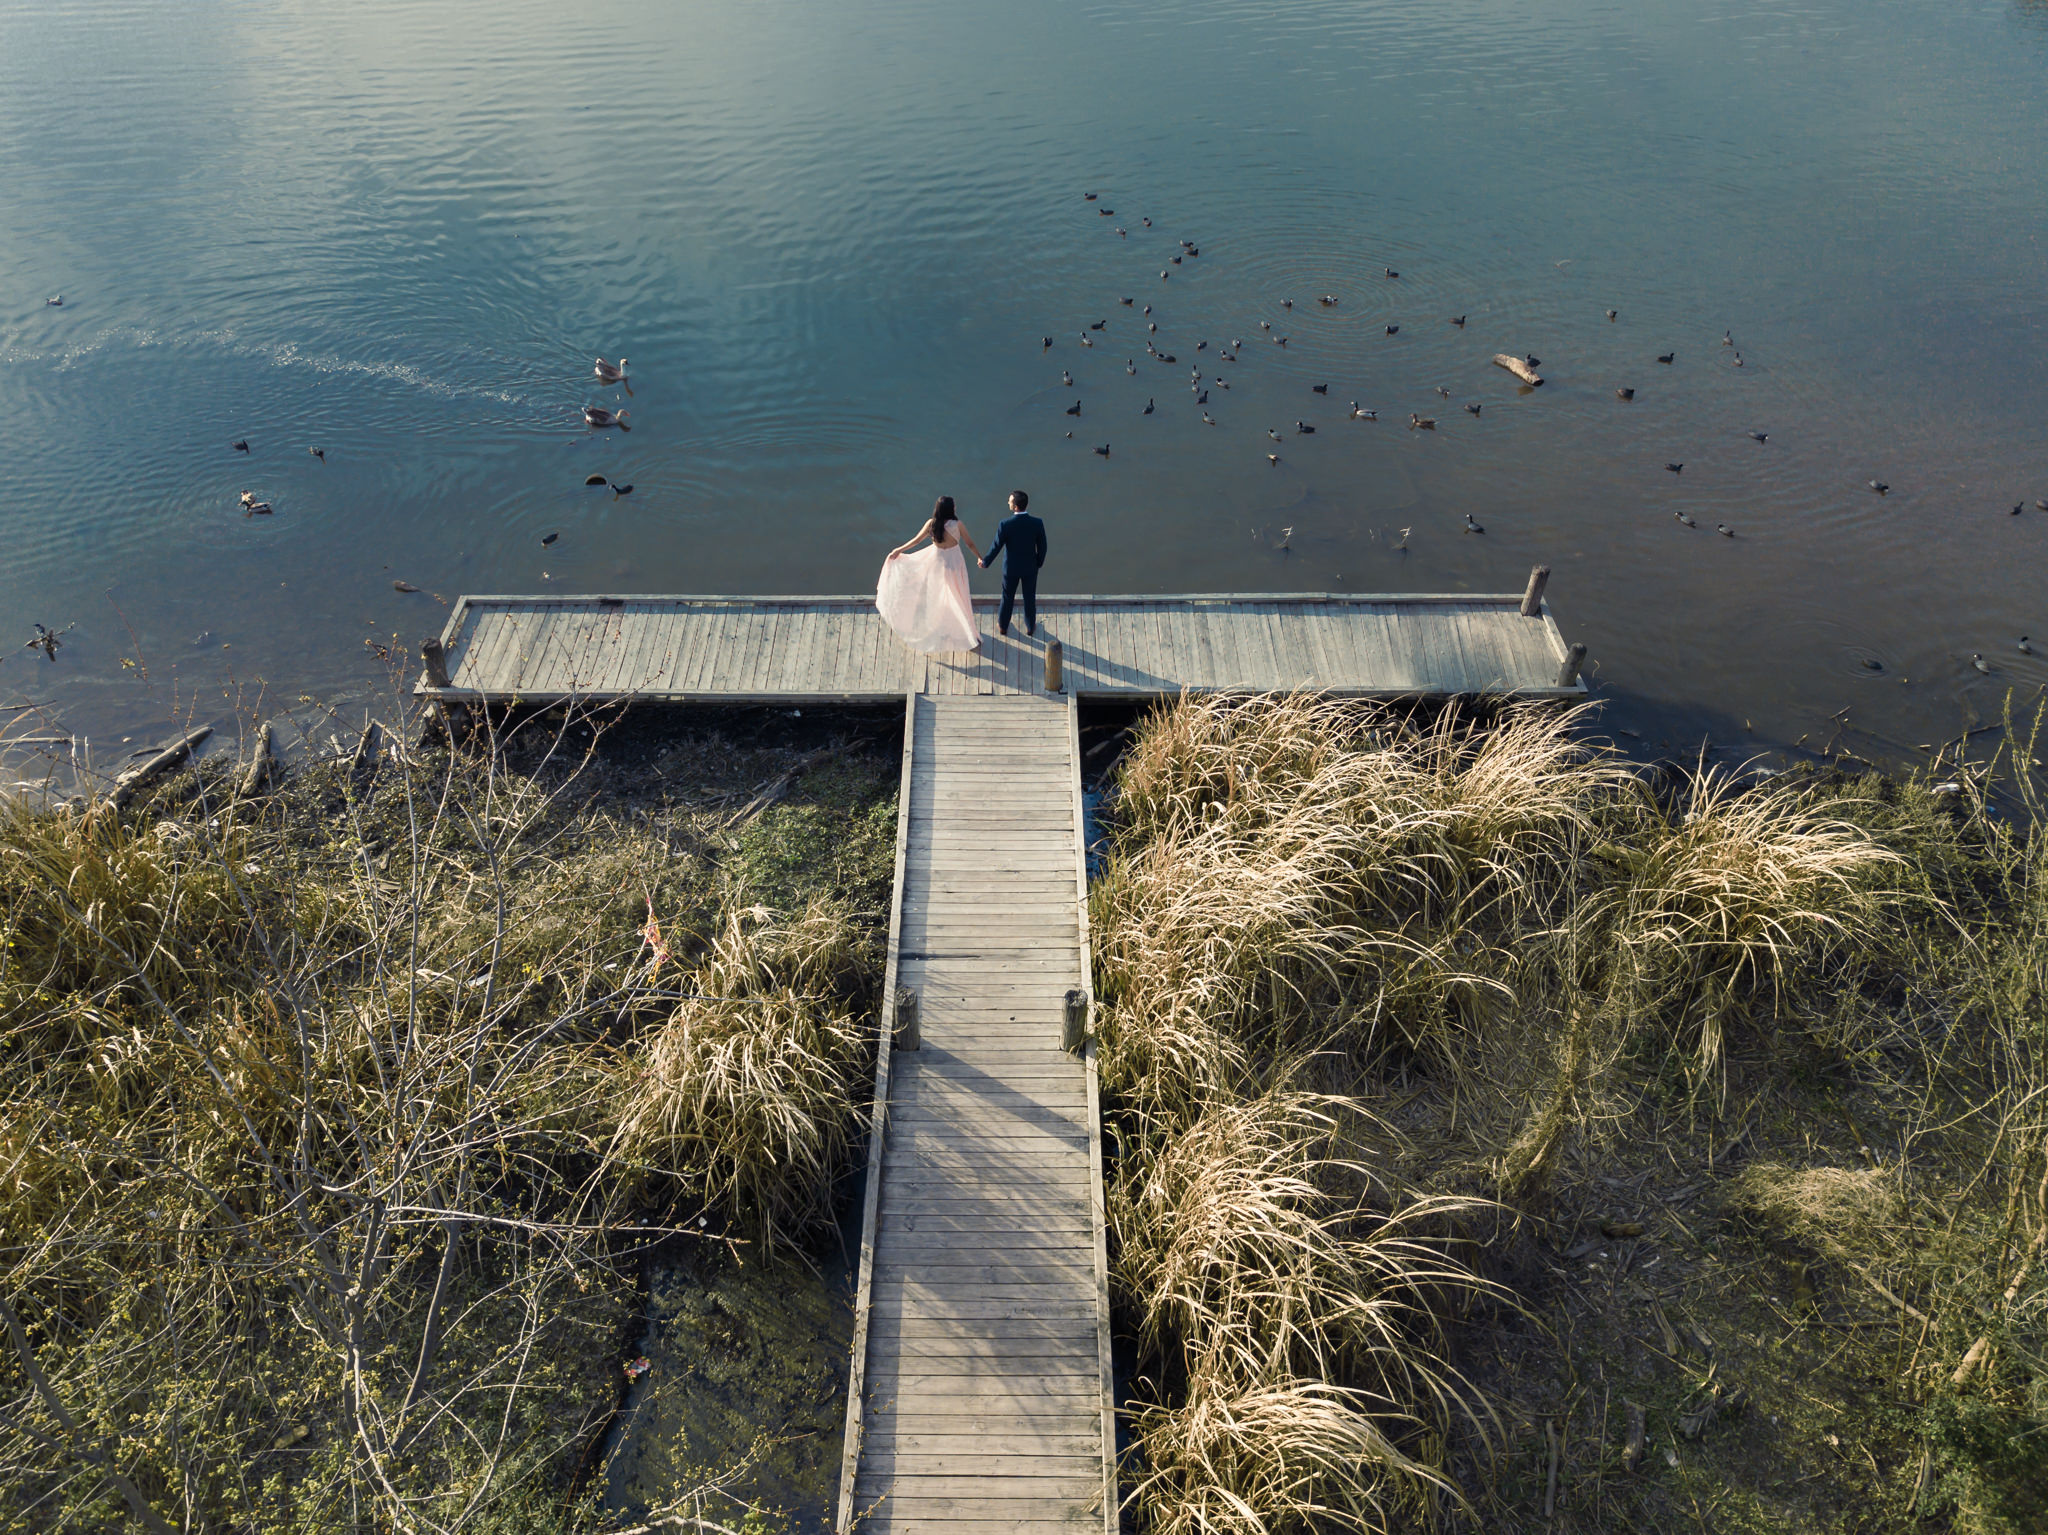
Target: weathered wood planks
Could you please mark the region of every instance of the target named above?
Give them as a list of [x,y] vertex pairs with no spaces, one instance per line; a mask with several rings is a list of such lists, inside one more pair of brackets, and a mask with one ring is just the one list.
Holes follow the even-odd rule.
[[983,644],[978,652],[925,656],[910,652],[889,633],[867,598],[462,597],[443,632],[450,684],[418,691],[448,700],[636,699],[697,702],[892,701],[908,692],[947,697],[1042,696],[1045,644],[1057,636],[1065,650],[1066,692],[1081,697],[1170,695],[1185,689],[1315,690],[1372,696],[1491,694],[1570,698],[1585,689],[1555,686],[1565,646],[1547,610],[1523,617],[1520,594],[1429,596],[1288,595],[1043,598],[1039,635],[996,635],[991,602],[976,603]]
[[1116,1530],[1100,1148],[1092,1058],[1058,1048],[1065,993],[1087,985],[1077,726],[1072,701],[1003,692],[1007,664],[939,674],[909,700],[891,982],[920,989],[921,1048],[894,1052],[876,1075],[887,1104],[872,1160],[856,1325],[857,1400],[850,1401],[839,1513],[841,1530]]

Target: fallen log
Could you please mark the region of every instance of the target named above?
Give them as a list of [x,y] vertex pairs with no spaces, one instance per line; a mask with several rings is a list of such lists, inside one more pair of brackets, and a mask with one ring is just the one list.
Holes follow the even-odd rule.
[[1507,354],[1496,354],[1492,360],[1497,365],[1508,371],[1527,384],[1533,386],[1541,386],[1544,381],[1532,365],[1523,358]]
[[117,811],[126,807],[140,791],[188,759],[192,752],[212,735],[212,726],[203,726],[191,731],[136,767],[125,772],[116,779],[109,793],[107,803]]
[[257,732],[251,757],[239,786],[240,795],[245,798],[252,797],[260,792],[275,762],[273,722],[263,721]]

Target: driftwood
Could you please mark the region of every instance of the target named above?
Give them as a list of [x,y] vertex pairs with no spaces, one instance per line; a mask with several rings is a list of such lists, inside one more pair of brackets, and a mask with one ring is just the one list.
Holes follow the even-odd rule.
[[257,732],[251,757],[238,789],[242,797],[252,797],[260,792],[275,762],[273,724],[264,720]]
[[187,760],[193,751],[211,736],[212,726],[204,726],[191,731],[141,764],[121,774],[116,780],[108,796],[108,804],[116,811],[125,808],[141,790]]
[[1627,1416],[1627,1435],[1623,1455],[1623,1463],[1626,1470],[1633,1473],[1642,1462],[1646,1447],[1645,1418],[1644,1410],[1639,1404],[1625,1399],[1624,1404]]
[[1528,385],[1541,386],[1544,380],[1525,359],[1508,354],[1496,354],[1492,360],[1497,365],[1507,370]]
[[374,720],[367,720],[351,759],[349,770],[351,776],[359,778],[374,774],[378,766],[381,747],[381,729]]

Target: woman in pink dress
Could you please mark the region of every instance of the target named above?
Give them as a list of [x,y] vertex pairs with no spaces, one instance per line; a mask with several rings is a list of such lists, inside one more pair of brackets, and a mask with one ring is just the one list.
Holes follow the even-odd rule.
[[876,605],[885,620],[911,648],[923,652],[974,651],[980,646],[961,544],[979,556],[979,551],[958,518],[952,496],[940,496],[931,518],[917,536],[888,554],[878,582]]

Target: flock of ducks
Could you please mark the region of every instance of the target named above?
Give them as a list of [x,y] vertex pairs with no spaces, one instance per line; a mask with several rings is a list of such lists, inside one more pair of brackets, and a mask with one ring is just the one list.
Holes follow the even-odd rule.
[[[252,491],[245,490],[240,493],[238,504],[247,517],[272,515],[275,509],[270,501],[261,499]],[[231,445],[231,451],[243,454],[252,454],[251,445],[245,437],[234,441]],[[325,465],[325,450],[316,446],[307,448],[308,454]]]
[[[1212,428],[1220,425],[1208,409],[1211,389],[1230,390],[1230,379],[1219,370],[1206,375],[1199,359],[1190,366],[1189,386],[1201,423]],[[1178,361],[1174,353],[1161,351],[1155,341],[1159,328],[1150,303],[1141,308],[1146,321],[1144,349],[1154,362],[1170,366]],[[1185,237],[1158,278],[1170,282],[1175,268],[1200,256],[1200,249]],[[1747,366],[1731,329],[1725,327],[1719,347],[1734,369]],[[1095,320],[1076,336],[1081,346],[1092,350],[1098,338],[1106,341],[1107,320]],[[1495,359],[1525,379],[1524,391],[1541,383],[1533,374],[1539,359],[1526,357],[1528,373],[1506,356]],[[1212,351],[1219,364],[1239,362],[1245,342],[1235,338]],[[1351,400],[1347,421],[1377,422],[1378,411]],[[1410,431],[1436,431],[1436,418],[1411,411],[1407,419]],[[1290,337],[1275,333],[1272,320],[1259,320],[1259,329],[1271,344],[1285,349]],[[1104,217],[1113,217],[1114,210],[1100,204],[1101,193],[1089,190],[1081,195]],[[1342,301],[1337,293],[1324,293],[1315,300],[1320,309],[1336,308]],[[1614,388],[1615,398],[1624,404],[1635,400],[1636,388],[1624,385]],[[1760,447],[1770,443],[1771,433],[1752,429],[1744,434]],[[1682,509],[1673,512],[1674,520],[1688,528],[1697,528],[1697,520]],[[1725,522],[1715,522],[1713,531],[1727,539],[1737,538],[1736,530]],[[1315,434],[1315,425],[1300,419],[1294,423],[1296,437]],[[1885,496],[1892,486],[1873,477],[1867,487],[1878,496]],[[1676,366],[1677,350],[1654,354],[1659,365]],[[1468,513],[1464,518],[1466,532],[1481,535],[1486,530]],[[1465,402],[1463,412],[1478,419],[1485,408],[1481,402]],[[1980,653],[1972,653],[1973,668],[1986,674],[1992,669]],[[1063,409],[1069,418],[1082,416],[1082,401],[1077,398]],[[1063,368],[1060,377],[1063,388],[1076,388],[1072,371]],[[1663,467],[1674,476],[1682,475],[1685,463],[1671,460]],[[1283,444],[1282,433],[1268,426],[1264,435],[1276,446]],[[1446,317],[1452,328],[1465,329],[1467,314]],[[1383,281],[1400,281],[1398,269],[1383,267]],[[2034,654],[2029,639],[2023,635],[2017,644],[2021,654]],[[1276,467],[1283,463],[1279,451],[1266,451],[1267,463]],[[1388,322],[1383,328],[1387,337],[1399,335],[1402,325]],[[1041,336],[1041,356],[1056,344],[1051,335]],[[1311,384],[1312,394],[1328,397],[1328,383]],[[1126,358],[1125,372],[1134,377],[1138,371],[1134,356]],[[1094,447],[1095,456],[1111,457],[1110,443]],[[1294,300],[1280,299],[1283,315],[1292,315]],[[1194,344],[1198,355],[1212,350],[1204,338]],[[1154,415],[1155,400],[1148,398],[1141,415]],[[1119,306],[1137,308],[1134,297],[1122,296]],[[1619,310],[1606,308],[1606,321],[1618,322]],[[2026,510],[2024,503],[2013,504],[2009,515],[2018,516]],[[2037,510],[2048,512],[2048,497],[2033,502]],[[1452,391],[1439,385],[1435,392],[1448,402]],[[1114,234],[1128,240],[1128,228],[1117,225]],[[1148,216],[1140,221],[1145,230],[1153,227]]]

